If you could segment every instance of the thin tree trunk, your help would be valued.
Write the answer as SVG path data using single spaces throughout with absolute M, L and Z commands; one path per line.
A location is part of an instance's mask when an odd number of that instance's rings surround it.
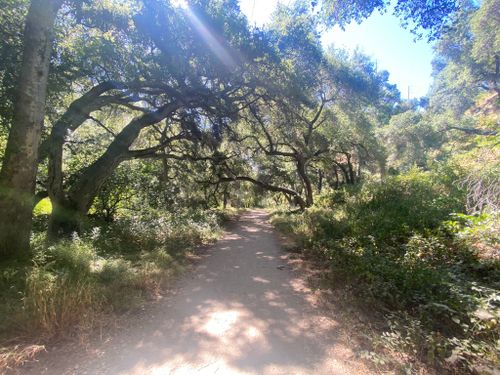
M 225 210 L 227 207 L 228 200 L 229 196 L 228 190 L 228 186 L 226 185 L 223 192 L 223 209 Z
M 346 153 L 348 169 L 349 178 L 349 182 L 347 183 L 354 184 L 355 184 L 356 180 L 356 176 L 355 173 L 351 160 L 351 155 L 347 153 Z
M 337 169 L 338 168 L 334 166 L 333 171 L 334 169 L 335 180 L 336 178 L 335 183 L 335 189 L 338 189 L 340 185 L 339 181 L 339 177 Z
M 71 214 L 72 211 L 64 207 L 69 205 L 64 201 L 63 180 L 63 172 L 62 168 L 63 156 L 63 150 L 65 139 L 65 133 L 64 128 L 56 125 L 52 131 L 51 137 L 51 141 L 48 147 L 49 162 L 48 163 L 48 173 L 47 186 L 48 192 L 52 205 L 52 213 L 49 220 L 48 233 L 49 239 L 53 240 L 57 238 L 57 228 L 63 227 L 67 222 L 72 221 L 67 216 Z
M 321 193 L 323 185 L 323 179 L 324 175 L 322 170 L 320 169 L 318 169 L 318 180 L 317 189 L 319 194 Z
M 303 157 L 298 155 L 297 160 L 297 171 L 303 183 L 306 195 L 306 202 L 305 200 L 306 207 L 310 207 L 312 206 L 314 202 L 313 197 L 313 191 L 312 184 L 307 173 L 306 163 Z
M 27 16 L 24 34 L 24 43 L 23 60 L 19 80 L 12 124 L 10 131 L 3 164 L 0 173 L 0 256 L 5 257 L 15 256 L 22 257 L 28 255 L 37 168 L 38 151 L 45 112 L 45 105 L 54 21 L 63 0 L 33 0 Z

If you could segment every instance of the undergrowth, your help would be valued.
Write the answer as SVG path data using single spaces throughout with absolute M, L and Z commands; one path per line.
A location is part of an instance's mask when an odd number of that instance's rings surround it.
M 214 241 L 221 233 L 222 224 L 229 218 L 228 213 L 220 210 L 202 211 L 185 211 L 174 214 L 150 210 L 133 217 L 125 217 L 105 226 L 90 226 L 84 234 L 49 245 L 42 234 L 35 235 L 32 242 L 33 257 L 30 263 L 7 263 L 0 265 L 0 314 L 3 318 L 0 322 L 0 368 L 21 363 L 33 356 L 48 342 L 56 337 L 67 336 L 85 337 L 95 328 L 103 325 L 107 317 L 136 309 L 149 299 L 158 297 L 172 278 L 182 270 L 186 263 L 186 256 L 197 246 Z
M 372 349 L 362 355 L 379 365 L 399 365 L 402 371 L 412 373 L 419 363 L 435 369 L 440 373 L 492 373 L 500 364 L 500 287 L 500 266 L 497 258 L 484 255 L 484 246 L 499 249 L 498 214 L 485 214 L 481 217 L 452 213 L 461 212 L 463 197 L 460 192 L 431 173 L 414 170 L 405 175 L 390 178 L 381 183 L 367 183 L 363 186 L 331 192 L 318 197 L 316 205 L 302 213 L 276 212 L 273 218 L 274 225 L 283 232 L 291 235 L 306 254 L 325 264 L 329 271 L 329 287 L 353 290 L 354 299 L 374 316 L 384 316 L 383 330 L 371 336 Z

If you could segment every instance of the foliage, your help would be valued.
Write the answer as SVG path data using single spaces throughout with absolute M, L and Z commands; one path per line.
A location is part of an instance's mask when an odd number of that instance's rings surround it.
M 52 210 L 52 206 L 50 200 L 51 199 L 45 198 L 41 200 L 40 200 L 34 208 L 33 210 L 33 214 L 35 217 L 38 216 L 48 215 L 50 214 Z
M 412 31 L 418 34 L 419 30 L 424 30 L 429 32 L 429 39 L 433 39 L 439 37 L 446 25 L 449 15 L 457 9 L 458 1 L 452 0 L 440 0 L 432 2 L 432 5 L 425 1 L 421 0 L 399 0 L 395 3 L 394 10 L 394 14 L 401 18 L 402 24 L 408 26 L 410 23 L 413 27 Z M 354 20 L 360 22 L 371 14 L 375 10 L 383 11 L 391 5 L 391 1 L 379 0 L 371 0 L 367 1 L 359 0 L 352 1 L 338 0 L 329 0 L 322 2 L 313 2 L 313 4 L 321 3 L 321 10 L 326 21 L 333 24 L 337 23 L 342 27 Z
M 15 85 L 18 73 L 17 68 L 20 64 L 20 60 L 22 48 L 23 21 L 26 15 L 28 7 L 28 1 L 22 0 L 1 0 L 0 5 L 2 12 L 0 15 L 0 40 L 3 40 L 0 44 L 0 54 L 2 58 L 0 62 L 0 95 L 2 99 L 0 106 L 0 156 L 4 148 L 2 144 L 2 136 L 5 130 L 9 128 L 11 117 L 12 119 L 12 108 L 14 97 Z
M 421 167 L 425 167 L 433 155 L 433 150 L 441 148 L 443 135 L 435 129 L 435 125 L 424 116 L 420 111 L 409 110 L 402 113 L 392 116 L 389 123 L 378 130 L 378 134 L 386 143 L 386 151 L 388 155 L 387 163 L 389 168 L 396 171 L 405 171 L 415 165 Z
M 357 206 L 352 208 L 358 230 L 358 235 L 365 236 L 371 235 L 378 241 L 389 242 L 394 239 L 407 238 L 413 233 L 437 228 L 441 222 L 447 218 L 451 212 L 460 212 L 463 208 L 463 193 L 458 189 L 441 182 L 442 176 L 431 172 L 423 172 L 414 168 L 407 173 L 386 179 L 381 183 L 366 184 L 360 193 L 362 197 Z
M 467 208 L 470 213 L 479 213 L 485 211 L 494 212 L 498 212 L 500 208 L 500 165 L 499 161 L 500 155 L 500 148 L 498 144 L 498 137 L 487 137 L 490 139 L 475 139 L 470 142 L 469 150 L 454 156 L 453 161 L 457 167 L 463 170 L 463 175 L 459 182 L 467 191 Z
M 350 288 L 366 308 L 373 308 L 386 318 L 387 330 L 379 336 L 375 335 L 372 342 L 374 351 L 365 353 L 365 357 L 386 364 L 401 356 L 401 350 L 430 365 L 449 370 L 471 371 L 478 366 L 498 366 L 496 343 L 500 334 L 498 324 L 499 313 L 498 292 L 500 263 L 478 244 L 498 243 L 495 229 L 498 225 L 498 218 L 486 215 L 476 218 L 458 214 L 450 217 L 451 212 L 463 212 L 463 193 L 454 186 L 447 185 L 436 174 L 413 169 L 407 173 L 378 182 L 365 183 L 360 189 L 329 194 L 318 201 L 321 206 L 309 209 L 302 214 L 278 213 L 272 218 L 277 228 L 293 235 L 306 253 L 328 264 L 331 288 Z
M 217 210 L 206 211 L 193 209 L 174 212 L 168 212 L 151 209 L 141 211 L 136 215 L 124 216 L 108 227 L 100 228 L 96 227 L 92 232 L 91 236 L 99 249 L 106 253 L 118 252 L 124 254 L 131 254 L 143 252 L 150 252 L 160 248 L 164 249 L 172 255 L 181 254 L 195 245 L 205 241 L 210 241 L 218 237 L 218 229 L 222 223 L 222 212 Z

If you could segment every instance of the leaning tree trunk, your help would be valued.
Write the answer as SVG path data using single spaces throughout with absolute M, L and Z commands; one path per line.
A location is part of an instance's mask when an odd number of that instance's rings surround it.
M 75 232 L 80 232 L 82 220 L 88 211 L 95 197 L 101 188 L 105 181 L 125 158 L 130 146 L 139 134 L 143 126 L 139 120 L 128 125 L 115 139 L 110 145 L 103 155 L 91 165 L 85 169 L 79 178 L 74 184 L 66 196 L 62 198 L 55 193 L 54 209 L 50 218 L 49 233 L 52 238 L 69 235 Z
M 71 234 L 74 232 L 80 232 L 82 220 L 86 215 L 99 191 L 106 180 L 115 170 L 121 162 L 129 158 L 130 152 L 130 147 L 140 134 L 141 130 L 150 125 L 157 123 L 175 111 L 180 107 L 180 103 L 172 103 L 155 112 L 148 113 L 132 120 L 116 137 L 103 154 L 92 164 L 83 171 L 76 182 L 72 186 L 68 193 L 56 201 L 50 220 L 49 231 L 49 236 L 53 238 Z
M 16 100 L 14 106 L 14 115 L 5 153 L 4 161 L 0 173 L 0 257 L 7 257 L 13 256 L 20 257 L 28 254 L 36 176 L 38 152 L 45 111 L 45 105 L 54 21 L 62 0 L 37 0 L 32 2 L 27 16 L 24 34 L 24 43 L 23 60 L 20 73 Z
M 111 104 L 125 103 L 129 100 L 123 98 L 120 94 L 101 96 L 103 94 L 115 89 L 122 89 L 129 86 L 127 84 L 110 81 L 106 81 L 95 86 L 71 104 L 68 109 L 54 125 L 50 135 L 40 146 L 39 155 L 38 159 L 41 161 L 48 157 L 48 173 L 47 190 L 52 204 L 53 210 L 49 223 L 48 234 L 50 239 L 57 239 L 61 233 L 70 233 L 79 229 L 79 221 L 76 208 L 76 203 L 66 198 L 63 188 L 63 151 L 67 133 L 75 131 L 89 118 L 91 113 L 104 107 Z

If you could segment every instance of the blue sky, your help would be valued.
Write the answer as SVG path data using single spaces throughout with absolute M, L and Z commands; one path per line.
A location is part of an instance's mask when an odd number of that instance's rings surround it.
M 410 98 L 425 96 L 432 81 L 431 72 L 432 48 L 424 39 L 415 42 L 413 34 L 401 27 L 398 19 L 388 12 L 382 15 L 376 12 L 360 25 L 354 23 L 347 26 L 345 32 L 337 27 L 326 32 L 323 36 L 323 44 L 327 46 L 333 43 L 337 47 L 353 50 L 358 47 L 377 61 L 377 65 L 379 69 L 387 70 L 390 74 L 390 81 L 398 86 L 403 98 L 407 98 L 409 85 L 410 91 Z M 250 23 L 261 26 L 269 20 L 278 0 L 241 0 L 240 5 L 243 12 L 249 19 Z

